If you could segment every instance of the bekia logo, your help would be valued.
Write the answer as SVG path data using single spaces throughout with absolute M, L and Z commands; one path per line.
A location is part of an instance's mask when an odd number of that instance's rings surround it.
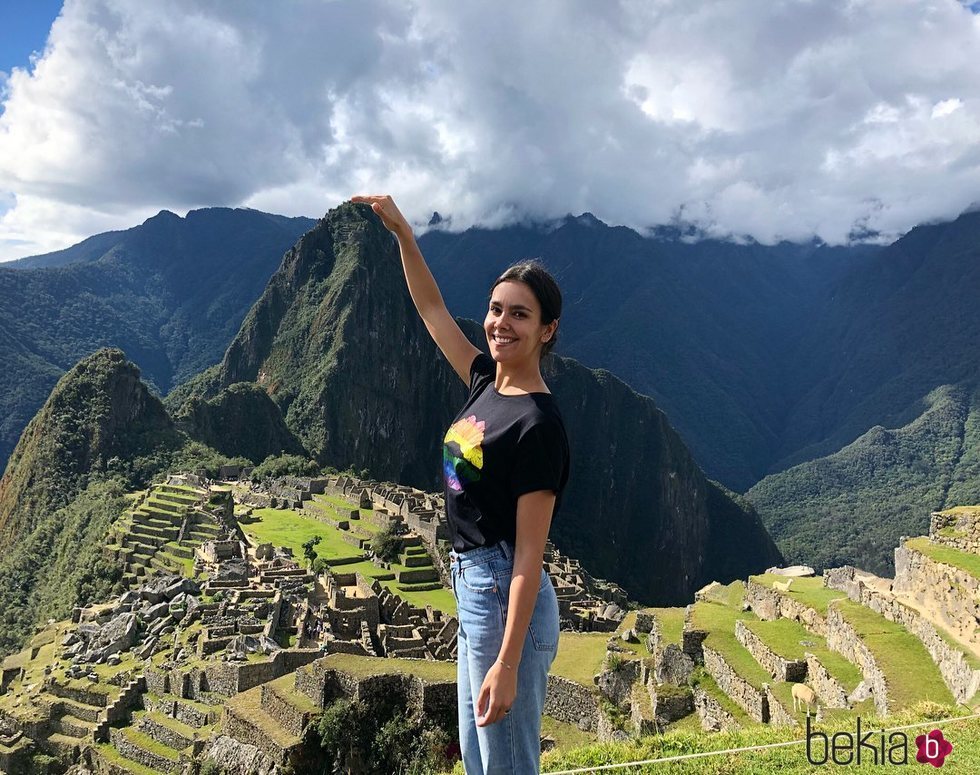
M 903 732 L 893 731 L 886 737 L 884 730 L 867 730 L 862 734 L 861 717 L 857 716 L 855 733 L 840 731 L 829 736 L 825 733 L 811 729 L 811 720 L 808 715 L 806 722 L 806 755 L 809 763 L 813 765 L 835 764 L 839 765 L 860 764 L 904 765 L 909 763 L 909 744 L 907 736 Z M 952 751 L 953 747 L 938 728 L 917 737 L 915 743 L 917 748 L 915 762 L 928 763 L 937 768 L 943 766 L 945 759 Z
M 915 761 L 931 764 L 935 767 L 942 767 L 945 757 L 951 753 L 953 745 L 944 738 L 941 730 L 935 729 L 924 735 L 918 735 L 915 740 L 918 750 Z

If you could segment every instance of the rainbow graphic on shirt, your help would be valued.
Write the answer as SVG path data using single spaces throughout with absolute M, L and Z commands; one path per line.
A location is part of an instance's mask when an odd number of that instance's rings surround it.
M 445 478 L 449 488 L 455 491 L 461 491 L 464 484 L 479 480 L 483 462 L 482 442 L 484 438 L 485 421 L 477 419 L 474 414 L 456 421 L 446 433 L 444 440 L 444 468 Z

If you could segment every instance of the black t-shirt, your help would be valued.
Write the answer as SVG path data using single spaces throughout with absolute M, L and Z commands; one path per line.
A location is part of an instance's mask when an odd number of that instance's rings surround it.
M 470 390 L 468 399 L 445 435 L 443 449 L 446 509 L 453 548 L 459 552 L 494 544 L 501 540 L 515 543 L 517 499 L 520 495 L 539 490 L 556 491 L 555 518 L 569 473 L 569 448 L 563 421 L 553 396 L 548 393 L 501 395 L 495 388 L 496 365 L 491 356 L 481 353 L 475 357 L 470 369 Z

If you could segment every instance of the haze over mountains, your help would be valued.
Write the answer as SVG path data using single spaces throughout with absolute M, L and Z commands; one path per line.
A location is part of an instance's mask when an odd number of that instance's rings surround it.
M 879 540 L 841 541 L 834 561 L 863 561 L 870 569 L 888 567 L 893 532 L 923 532 L 929 509 L 980 499 L 971 431 L 976 416 L 980 323 L 975 300 L 980 284 L 980 213 L 966 213 L 953 222 L 919 227 L 888 247 L 690 242 L 666 229 L 649 238 L 625 228 L 609 228 L 588 214 L 545 225 L 452 233 L 435 228 L 419 240 L 453 314 L 480 318 L 490 283 L 505 266 L 519 258 L 540 255 L 562 283 L 565 301 L 559 352 L 591 367 L 605 367 L 662 407 L 707 475 L 736 490 L 750 492 L 790 560 L 803 560 L 816 512 L 827 514 L 831 525 L 872 519 L 841 493 L 862 493 L 857 503 L 889 502 L 875 518 L 888 534 Z M 226 356 L 202 378 L 228 389 L 235 381 L 259 379 L 257 365 L 275 363 L 288 398 L 277 397 L 287 428 L 276 428 L 260 396 L 246 390 L 198 399 L 195 422 L 187 405 L 183 422 L 205 436 L 206 411 L 248 406 L 277 445 L 289 445 L 288 434 L 315 454 L 362 442 L 330 435 L 335 415 L 318 415 L 316 395 L 337 378 L 325 365 L 309 375 L 295 370 L 274 335 L 288 315 L 281 302 L 285 291 L 312 294 L 303 309 L 314 310 L 322 294 L 334 293 L 343 308 L 343 285 L 279 273 L 233 342 L 238 325 L 279 265 L 282 254 L 313 221 L 218 209 L 193 212 L 184 220 L 165 212 L 133 230 L 94 237 L 66 251 L 0 268 L 0 307 L 5 389 L 0 395 L 3 442 L 11 446 L 64 367 L 101 344 L 119 344 L 162 392 Z M 402 331 L 415 311 L 372 308 L 370 297 L 360 306 L 359 335 L 383 321 L 388 331 Z M 427 450 L 398 472 L 373 441 L 363 459 L 396 475 L 422 481 Z M 810 460 L 823 472 L 835 470 L 846 460 L 848 477 L 825 475 L 817 488 L 807 469 L 785 470 Z M 896 458 L 874 426 L 891 429 L 904 453 Z M 925 491 L 908 486 L 898 470 L 914 471 Z M 299 333 L 310 317 L 285 323 Z M 356 343 L 366 353 L 374 343 L 370 338 Z M 356 376 L 358 360 L 351 359 L 346 370 Z M 446 368 L 435 354 L 434 374 Z M 317 342 L 299 342 L 314 352 Z

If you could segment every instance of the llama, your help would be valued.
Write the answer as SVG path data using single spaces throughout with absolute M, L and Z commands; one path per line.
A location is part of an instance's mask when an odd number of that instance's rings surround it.
M 773 587 L 778 590 L 784 592 L 788 592 L 792 583 L 793 579 L 791 578 L 782 583 L 777 581 L 773 583 Z
M 801 683 L 794 683 L 792 687 L 792 692 L 794 712 L 798 712 L 801 703 L 806 705 L 807 715 L 810 715 L 810 704 L 817 704 L 817 698 L 815 692 L 809 687 Z

